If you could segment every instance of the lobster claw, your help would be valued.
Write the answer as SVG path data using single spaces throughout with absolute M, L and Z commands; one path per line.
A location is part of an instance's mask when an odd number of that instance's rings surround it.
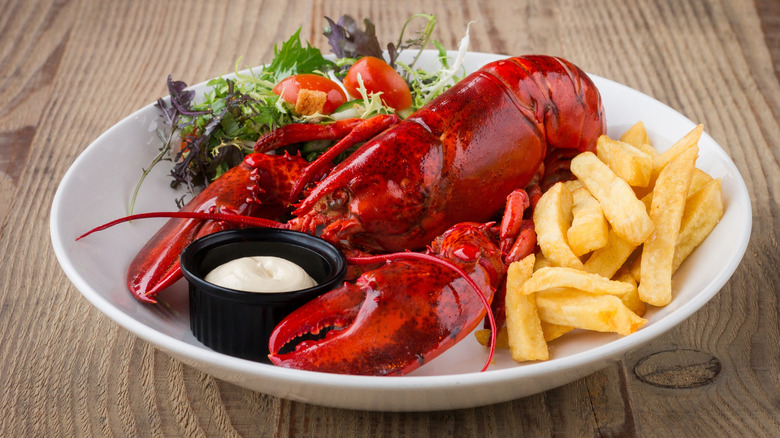
M 307 163 L 302 157 L 285 154 L 273 156 L 259 153 L 247 156 L 241 164 L 229 170 L 186 204 L 181 212 L 225 213 L 248 216 L 275 218 L 285 211 L 285 203 L 298 176 Z M 182 276 L 179 264 L 179 256 L 186 246 L 197 238 L 236 226 L 225 222 L 196 219 L 173 218 L 166 222 L 138 253 L 129 266 L 126 278 L 128 288 L 135 297 L 144 302 L 155 303 L 157 294 L 177 281 Z
M 270 359 L 276 366 L 333 373 L 367 375 L 405 374 L 428 362 L 462 339 L 476 327 L 486 312 L 478 294 L 454 271 L 431 261 L 398 259 L 388 254 L 389 262 L 360 276 L 354 284 L 348 283 L 313 300 L 292 313 L 276 327 L 269 341 Z M 476 224 L 458 224 L 439 237 L 429 251 L 436 257 L 451 262 L 467 273 L 487 295 L 488 303 L 503 278 L 504 270 L 500 251 L 489 235 L 488 227 Z M 320 339 L 306 339 L 292 347 L 297 338 L 320 334 Z

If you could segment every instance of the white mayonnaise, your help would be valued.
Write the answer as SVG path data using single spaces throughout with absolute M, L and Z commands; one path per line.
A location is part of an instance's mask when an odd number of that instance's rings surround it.
M 283 258 L 268 256 L 255 256 L 236 259 L 214 268 L 205 278 L 206 281 L 223 287 L 250 292 L 289 292 L 308 288 L 316 285 L 315 281 L 298 265 Z

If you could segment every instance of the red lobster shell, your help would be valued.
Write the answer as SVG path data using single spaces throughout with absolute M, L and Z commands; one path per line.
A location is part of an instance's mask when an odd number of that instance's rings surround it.
M 565 176 L 568 159 L 581 151 L 592 150 L 606 126 L 600 95 L 590 78 L 567 60 L 546 56 L 523 56 L 488 63 L 411 116 L 367 142 L 321 178 L 313 188 L 308 188 L 286 227 L 318 234 L 350 253 L 382 253 L 421 249 L 435 240 L 431 252 L 460 265 L 492 295 L 503 280 L 502 255 L 511 245 L 502 239 L 501 249 L 485 233 L 488 226 L 457 226 L 436 240 L 448 228 L 463 222 L 483 223 L 498 219 L 510 193 L 540 181 L 542 186 Z M 451 273 L 432 264 L 395 261 L 363 275 L 356 284 L 347 284 L 299 310 L 281 324 L 271 342 L 272 360 L 279 365 L 334 372 L 382 374 L 405 373 L 439 354 L 469 332 L 486 313 L 480 305 L 472 305 L 473 292 Z M 217 180 L 184 208 L 192 212 L 222 212 L 275 218 L 287 208 L 287 199 L 295 193 L 307 165 L 300 157 L 255 154 Z M 138 299 L 154 303 L 154 296 L 181 276 L 177 260 L 183 247 L 196 237 L 229 226 L 223 223 L 171 218 L 139 253 L 127 272 L 128 287 Z M 360 128 L 364 122 L 352 121 L 328 126 L 289 125 L 258 141 L 258 146 L 315 138 L 343 136 L 348 130 Z M 279 353 L 284 344 L 303 333 L 336 324 L 350 327 L 318 341 L 306 341 L 293 352 Z M 512 198 L 511 223 L 522 219 L 528 196 Z M 528 234 L 528 227 L 508 224 L 504 228 Z M 379 339 L 372 348 L 365 339 Z

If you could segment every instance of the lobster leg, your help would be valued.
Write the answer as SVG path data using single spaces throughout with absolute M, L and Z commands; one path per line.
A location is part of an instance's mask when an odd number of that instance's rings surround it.
M 527 215 L 527 211 L 531 205 L 531 199 L 525 190 L 519 189 L 511 193 L 507 198 L 507 203 L 504 214 L 502 218 L 500 234 L 500 247 L 505 256 L 505 262 L 507 265 L 515 261 L 518 261 L 534 251 L 536 244 L 536 236 L 532 219 L 524 219 Z
M 296 179 L 306 165 L 306 161 L 301 156 L 253 154 L 246 157 L 243 162 L 226 173 L 206 188 L 182 208 L 181 212 L 206 212 L 274 218 L 284 212 L 284 204 Z M 126 280 L 129 289 L 135 297 L 144 302 L 154 303 L 157 294 L 181 278 L 179 257 L 184 248 L 196 238 L 235 226 L 221 221 L 204 221 L 200 219 L 173 218 L 164 224 L 135 257 L 128 268 Z
M 520 260 L 534 251 L 536 246 L 536 236 L 533 221 L 525 218 L 531 210 L 534 200 L 524 189 L 516 189 L 508 196 L 499 231 L 500 245 L 504 262 L 507 266 L 513 262 Z M 501 287 L 496 293 L 491 307 L 496 323 L 499 327 L 505 323 L 505 287 Z M 532 182 L 527 189 L 531 190 L 539 187 Z M 484 327 L 489 328 L 489 321 L 485 320 Z
M 379 268 L 363 274 L 354 284 L 348 283 L 314 300 L 295 311 L 279 324 L 272 334 L 269 343 L 271 361 L 278 366 L 325 372 L 370 375 L 405 374 L 428 362 L 459 341 L 474 329 L 486 313 L 483 303 L 463 278 L 451 270 L 428 261 L 418 260 L 396 260 L 390 255 L 391 261 Z M 500 253 L 488 225 L 462 223 L 454 226 L 434 241 L 429 251 L 431 255 L 457 265 L 484 291 L 489 291 L 487 301 L 503 281 L 505 270 Z M 290 352 L 290 346 L 297 337 L 328 330 L 323 339 L 302 341 Z
M 533 221 L 530 219 L 525 219 L 521 221 L 514 243 L 505 255 L 505 261 L 508 265 L 513 262 L 521 260 L 527 256 L 534 252 L 537 243 L 535 230 Z
M 513 243 L 520 231 L 525 211 L 530 205 L 530 199 L 525 190 L 519 189 L 512 192 L 507 198 L 507 202 L 501 224 L 501 242 L 500 247 L 503 252 L 508 253 Z
M 292 124 L 283 126 L 259 138 L 254 147 L 254 152 L 266 152 L 296 143 L 315 140 L 337 140 L 342 138 L 349 134 L 355 127 L 365 120 L 357 118 L 351 118 L 324 125 L 318 124 Z
M 351 129 L 347 135 L 340 140 L 326 152 L 320 156 L 305 169 L 294 187 L 290 196 L 290 202 L 292 202 L 302 190 L 305 185 L 317 178 L 333 165 L 332 162 L 337 156 L 349 148 L 357 144 L 365 141 L 375 136 L 390 127 L 400 122 L 400 119 L 396 114 L 390 115 L 378 115 L 357 124 Z

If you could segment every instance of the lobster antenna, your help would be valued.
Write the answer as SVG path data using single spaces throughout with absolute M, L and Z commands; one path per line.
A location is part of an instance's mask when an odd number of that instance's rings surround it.
M 287 229 L 289 225 L 267 219 L 234 214 L 220 213 L 196 212 L 152 212 L 135 214 L 120 218 L 99 226 L 88 231 L 75 239 L 77 241 L 93 233 L 104 230 L 119 224 L 137 219 L 154 218 L 184 218 L 221 221 L 250 226 Z
M 483 306 L 485 307 L 490 327 L 490 343 L 489 354 L 485 364 L 481 371 L 483 372 L 487 370 L 493 358 L 495 349 L 497 328 L 492 310 L 486 296 L 482 290 L 468 274 L 455 264 L 448 260 L 439 258 L 429 254 L 410 252 L 409 251 L 390 254 L 370 256 L 347 257 L 347 263 L 358 265 L 363 265 L 392 260 L 422 260 L 431 262 L 450 269 L 462 277 L 476 292 Z

